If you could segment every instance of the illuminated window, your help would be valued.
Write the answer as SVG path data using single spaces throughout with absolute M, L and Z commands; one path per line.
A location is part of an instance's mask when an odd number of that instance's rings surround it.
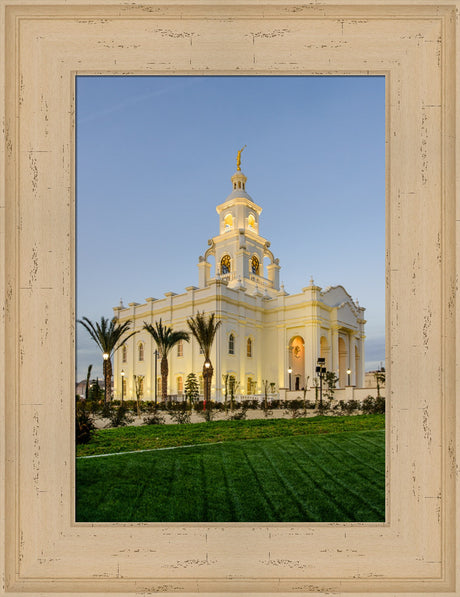
M 251 213 L 248 218 L 248 227 L 252 229 L 256 228 L 255 227 L 255 218 Z
M 177 344 L 177 355 L 178 357 L 182 357 L 183 355 L 183 340 L 179 340 Z
M 122 380 L 122 392 L 123 396 L 126 396 L 127 382 L 126 378 L 123 375 Z
M 180 376 L 178 377 L 177 378 L 177 393 L 180 394 L 183 392 L 183 378 L 184 377 Z
M 228 353 L 232 355 L 234 354 L 234 335 L 232 334 L 230 334 L 228 344 Z
M 124 345 L 122 347 L 122 362 L 125 363 L 127 362 L 127 347 L 128 346 Z
M 247 357 L 252 357 L 252 340 L 249 338 L 248 337 L 247 344 Z
M 140 343 L 138 347 L 138 360 L 140 361 L 144 361 L 144 344 L 142 343 Z
M 258 258 L 254 255 L 251 260 L 251 270 L 253 274 L 259 275 L 259 266 L 260 266 Z
M 200 394 L 203 394 L 204 392 L 204 386 L 203 377 L 201 373 L 199 376 L 199 390 Z
M 248 377 L 247 380 L 247 394 L 252 394 L 254 389 L 255 382 L 253 381 L 252 377 Z
M 221 274 L 226 274 L 230 273 L 231 269 L 231 263 L 230 256 L 228 255 L 224 255 L 221 260 Z
M 224 219 L 224 221 L 225 229 L 228 230 L 232 228 L 233 228 L 233 217 L 231 214 L 227 214 Z

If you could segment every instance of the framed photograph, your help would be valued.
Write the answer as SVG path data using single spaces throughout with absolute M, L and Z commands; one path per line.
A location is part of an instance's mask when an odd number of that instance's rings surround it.
M 456 193 L 458 41 L 457 2 L 361 3 L 328 2 L 295 5 L 281 0 L 266 3 L 222 2 L 100 2 L 55 0 L 47 3 L 0 0 L 5 56 L 1 75 L 3 139 L 0 158 L 5 173 L 0 205 L 4 266 L 1 270 L 3 307 L 0 421 L 2 425 L 2 491 L 1 594 L 145 595 L 159 592 L 185 595 L 392 594 L 454 595 L 458 593 L 459 546 L 456 532 L 459 434 L 456 395 L 458 240 Z M 386 425 L 386 514 L 384 523 L 81 523 L 75 518 L 75 362 L 76 274 L 75 93 L 77 76 L 128 76 L 379 76 L 385 78 L 386 154 L 385 258 L 387 402 Z

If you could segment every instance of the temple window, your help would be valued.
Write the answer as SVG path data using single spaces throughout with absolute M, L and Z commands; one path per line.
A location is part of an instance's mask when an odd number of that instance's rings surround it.
M 127 362 L 127 346 L 125 345 L 123 345 L 122 350 L 122 362 L 125 363 Z
M 138 360 L 140 361 L 144 361 L 144 344 L 142 343 L 140 343 L 138 347 Z
M 177 378 L 177 393 L 180 394 L 183 392 L 183 378 L 184 377 L 180 376 L 178 377 Z
M 183 340 L 179 340 L 177 344 L 177 355 L 178 357 L 182 357 L 183 355 Z
M 260 264 L 258 259 L 257 256 L 254 255 L 251 260 L 251 272 L 254 274 L 259 275 L 259 270 Z
M 225 230 L 229 230 L 229 229 L 233 228 L 233 218 L 231 214 L 227 214 L 224 219 L 224 222 Z
M 248 338 L 247 343 L 247 357 L 252 357 L 252 342 L 251 338 Z
M 228 255 L 224 255 L 221 260 L 221 273 L 222 275 L 230 273 L 231 269 L 231 263 L 230 256 Z
M 228 342 L 228 353 L 232 355 L 234 355 L 234 335 L 232 334 L 230 334 Z

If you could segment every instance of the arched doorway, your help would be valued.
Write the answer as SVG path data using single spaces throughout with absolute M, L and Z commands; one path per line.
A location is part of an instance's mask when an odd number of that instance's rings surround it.
M 339 387 L 344 388 L 347 384 L 347 372 L 346 374 L 347 369 L 348 353 L 344 339 L 340 336 L 338 340 L 339 358 Z
M 295 336 L 290 340 L 289 347 L 289 366 L 292 370 L 291 377 L 291 389 L 301 389 L 304 385 L 305 363 L 305 344 L 303 338 L 300 336 Z
M 326 368 L 329 372 L 330 370 L 330 348 L 326 337 L 325 336 L 321 336 L 320 341 L 320 357 L 326 359 L 325 362 Z

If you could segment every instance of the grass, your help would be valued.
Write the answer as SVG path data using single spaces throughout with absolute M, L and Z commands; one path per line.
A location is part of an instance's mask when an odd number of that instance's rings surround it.
M 326 417 L 307 420 L 249 421 L 221 422 L 233 426 L 233 434 L 248 437 L 255 434 L 257 439 L 222 439 L 227 433 L 218 422 L 197 424 L 206 430 L 195 441 L 205 445 L 93 458 L 77 459 L 77 521 L 105 522 L 384 522 L 385 500 L 385 439 L 382 416 L 362 417 L 348 417 L 348 422 Z M 176 434 L 161 436 L 161 441 L 189 441 L 188 425 L 155 427 L 155 433 L 173 427 Z M 132 439 L 125 428 L 110 431 L 123 432 L 112 445 L 127 446 L 120 437 Z
M 319 416 L 310 418 L 288 419 L 263 419 L 228 421 L 218 421 L 181 425 L 170 425 L 134 426 L 100 430 L 96 431 L 90 443 L 77 446 L 77 456 L 104 454 L 179 446 L 221 442 L 244 439 L 256 439 L 343 432 L 348 431 L 360 431 L 372 429 L 383 429 L 385 425 L 385 415 L 357 415 L 355 416 Z

